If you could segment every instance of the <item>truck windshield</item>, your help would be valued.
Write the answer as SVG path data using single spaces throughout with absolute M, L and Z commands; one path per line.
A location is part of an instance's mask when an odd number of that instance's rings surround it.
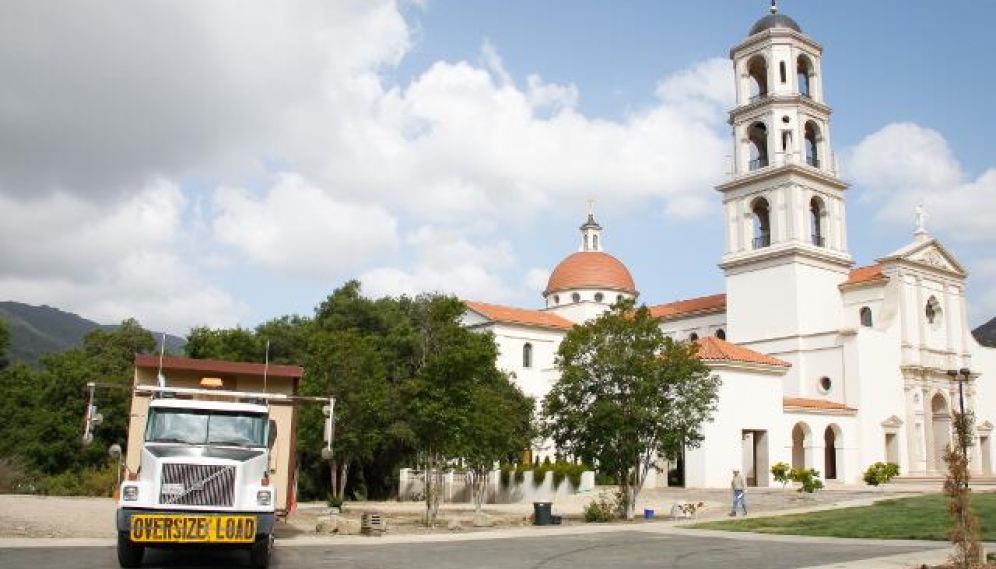
M 262 447 L 266 445 L 266 429 L 268 424 L 267 415 L 243 412 L 230 412 L 214 410 L 150 408 L 145 440 L 149 442 L 168 442 L 192 444 L 209 444 L 250 447 Z

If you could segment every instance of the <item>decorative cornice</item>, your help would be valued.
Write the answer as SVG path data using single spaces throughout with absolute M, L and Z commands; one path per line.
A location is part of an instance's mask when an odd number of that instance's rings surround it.
M 738 189 L 743 186 L 773 178 L 794 174 L 832 186 L 842 191 L 850 187 L 847 183 L 816 168 L 795 163 L 782 164 L 784 165 L 763 168 L 737 177 L 728 182 L 715 186 L 716 190 L 722 192 Z
M 743 116 L 757 111 L 760 111 L 766 107 L 781 104 L 790 104 L 799 105 L 827 118 L 832 114 L 832 109 L 827 105 L 810 98 L 798 94 L 794 95 L 768 94 L 768 95 L 747 103 L 748 104 L 738 106 L 729 111 L 728 125 L 736 125 L 738 119 L 748 118 Z

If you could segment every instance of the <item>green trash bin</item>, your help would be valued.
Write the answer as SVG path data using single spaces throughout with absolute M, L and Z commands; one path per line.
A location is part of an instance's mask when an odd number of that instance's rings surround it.
M 552 521 L 552 502 L 533 502 L 534 508 L 534 525 L 541 526 L 551 525 Z

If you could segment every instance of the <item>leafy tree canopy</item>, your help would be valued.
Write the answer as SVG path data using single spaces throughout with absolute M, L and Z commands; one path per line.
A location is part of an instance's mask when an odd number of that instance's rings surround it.
M 542 403 L 545 432 L 561 451 L 591 463 L 614 475 L 626 500 L 629 516 L 649 469 L 655 467 L 658 457 L 677 458 L 684 447 L 696 447 L 702 439 L 702 425 L 715 413 L 720 382 L 698 358 L 696 344 L 673 341 L 664 335 L 646 307 L 635 308 L 633 301 L 622 301 L 596 319 L 572 328 L 558 348 L 558 366 L 562 375 Z

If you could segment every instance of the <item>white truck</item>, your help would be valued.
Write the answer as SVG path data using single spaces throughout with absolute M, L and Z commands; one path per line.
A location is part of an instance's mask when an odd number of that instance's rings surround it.
M 172 397 L 155 397 L 149 402 L 139 466 L 120 487 L 117 515 L 117 552 L 120 565 L 127 568 L 139 567 L 146 547 L 234 547 L 248 549 L 251 566 L 268 567 L 272 549 L 277 487 L 270 482 L 271 454 L 276 435 L 275 423 L 269 419 L 269 410 L 266 402 L 248 402 Z

